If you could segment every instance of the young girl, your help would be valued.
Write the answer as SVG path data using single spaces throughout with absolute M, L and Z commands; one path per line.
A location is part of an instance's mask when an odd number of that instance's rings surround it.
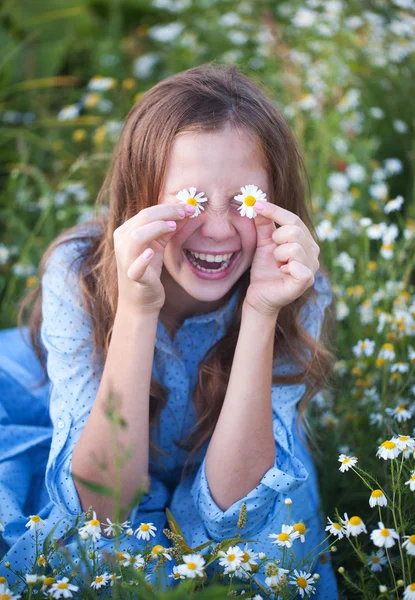
M 120 447 L 133 449 L 121 473 L 123 515 L 136 535 L 123 537 L 121 549 L 144 550 L 143 532 L 151 529 L 151 545 L 171 546 L 162 529 L 167 526 L 165 508 L 171 509 L 192 549 L 211 539 L 216 542 L 235 535 L 241 504 L 247 504 L 247 523 L 240 535 L 253 541 L 240 547 L 245 552 L 243 566 L 251 571 L 260 551 L 280 560 L 292 541 L 298 561 L 325 538 L 314 463 L 301 435 L 298 420 L 311 397 L 323 386 L 332 367 L 333 355 L 321 342 L 332 297 L 329 280 L 318 259 L 319 253 L 305 201 L 305 169 L 295 137 L 272 101 L 257 86 L 235 68 L 208 64 L 171 76 L 145 93 L 128 115 L 96 206 L 108 203 L 108 210 L 87 224 L 75 226 L 55 240 L 40 263 L 42 277 L 30 321 L 31 347 L 24 346 L 17 329 L 1 332 L 0 518 L 4 523 L 2 575 L 14 582 L 3 561 L 31 573 L 34 551 L 31 515 L 47 521 L 42 530 L 47 533 L 61 519 L 54 535 L 61 536 L 77 515 L 92 505 L 97 520 L 106 525 L 115 518 L 113 500 L 82 485 L 77 477 L 105 485 L 116 479 L 106 402 L 111 391 L 126 425 L 117 439 Z M 320 574 L 313 597 L 334 599 L 338 595 L 328 552 L 312 563 L 311 572 Z M 147 485 L 145 497 L 131 510 L 126 510 L 140 484 Z M 43 387 L 32 389 L 42 364 L 48 374 Z M 110 550 L 115 541 L 102 532 L 97 548 Z M 291 498 L 290 523 L 296 528 L 281 535 Z M 173 562 L 165 562 L 166 573 L 173 574 Z

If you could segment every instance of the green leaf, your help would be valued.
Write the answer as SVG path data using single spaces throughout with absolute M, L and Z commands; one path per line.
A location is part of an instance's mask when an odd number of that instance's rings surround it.
M 91 482 L 77 475 L 73 474 L 73 478 L 84 486 L 88 489 L 98 494 L 110 497 L 114 497 L 114 490 L 107 486 L 100 484 Z

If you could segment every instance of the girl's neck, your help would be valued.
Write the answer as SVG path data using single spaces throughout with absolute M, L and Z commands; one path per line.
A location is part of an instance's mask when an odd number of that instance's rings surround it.
M 190 296 L 170 275 L 167 270 L 163 267 L 161 275 L 161 281 L 165 289 L 166 299 L 163 307 L 160 312 L 160 318 L 172 340 L 176 332 L 185 319 L 193 316 L 205 314 L 216 310 L 225 304 L 232 295 L 233 288 L 223 297 L 215 301 L 205 302 L 196 299 Z

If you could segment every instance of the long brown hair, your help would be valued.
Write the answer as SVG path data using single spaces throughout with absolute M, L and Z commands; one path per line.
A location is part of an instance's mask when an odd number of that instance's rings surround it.
M 97 199 L 95 223 L 102 229 L 102 235 L 93 235 L 84 224 L 74 226 L 56 238 L 45 252 L 39 267 L 40 278 L 47 260 L 56 247 L 67 242 L 65 236 L 89 242 L 79 257 L 79 273 L 83 304 L 93 323 L 93 362 L 98 354 L 105 361 L 111 336 L 118 299 L 117 275 L 113 241 L 113 231 L 144 208 L 156 204 L 161 193 L 167 160 L 173 141 L 179 133 L 191 131 L 209 132 L 220 129 L 229 124 L 254 136 L 262 150 L 272 192 L 271 201 L 299 216 L 317 239 L 306 204 L 306 197 L 309 193 L 309 183 L 303 158 L 296 138 L 275 104 L 257 85 L 235 67 L 208 63 L 168 77 L 147 91 L 132 108 L 128 115 L 114 152 L 111 164 Z M 283 384 L 306 383 L 306 390 L 298 406 L 297 428 L 310 399 L 328 383 L 333 367 L 334 355 L 328 347 L 330 341 L 327 336 L 329 324 L 334 322 L 332 310 L 326 311 L 320 341 L 313 338 L 299 323 L 299 314 L 303 305 L 316 299 L 317 291 L 312 286 L 299 298 L 280 311 L 275 332 L 274 361 L 284 354 L 304 368 L 295 375 L 273 375 L 273 382 Z M 176 445 L 189 452 L 181 476 L 186 474 L 189 462 L 212 435 L 224 401 L 241 321 L 242 304 L 249 282 L 249 268 L 240 279 L 237 307 L 226 335 L 211 348 L 200 363 L 198 380 L 193 397 L 198 422 L 186 438 L 175 441 Z M 29 320 L 30 337 L 47 379 L 46 362 L 39 336 L 42 319 L 42 284 L 24 298 L 19 313 L 19 326 L 22 326 L 24 308 L 34 301 Z M 152 377 L 150 396 L 150 424 L 159 422 L 160 413 L 167 401 L 168 389 Z M 161 451 L 152 442 L 150 450 L 158 455 Z M 330 283 L 326 269 L 321 265 L 320 270 Z M 102 210 L 105 205 L 110 209 L 104 214 Z

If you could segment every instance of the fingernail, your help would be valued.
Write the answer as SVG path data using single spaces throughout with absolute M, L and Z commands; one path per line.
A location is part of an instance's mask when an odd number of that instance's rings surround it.
M 195 206 L 194 206 L 190 204 L 189 204 L 187 205 L 186 205 L 185 209 L 187 214 L 192 214 L 195 210 Z
M 166 221 L 166 222 L 171 229 L 175 229 L 176 227 L 176 222 L 174 221 Z
M 257 210 L 261 211 L 265 208 L 265 204 L 260 202 L 256 202 L 254 207 L 256 211 Z
M 184 210 L 180 209 L 178 209 L 178 213 L 180 217 L 184 217 L 185 215 L 185 214 Z

